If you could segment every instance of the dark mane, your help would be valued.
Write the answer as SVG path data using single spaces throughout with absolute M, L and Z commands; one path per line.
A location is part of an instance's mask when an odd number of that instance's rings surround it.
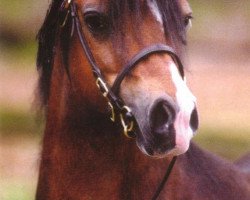
M 38 70 L 40 75 L 39 80 L 38 90 L 39 94 L 40 102 L 42 106 L 46 106 L 48 102 L 51 76 L 53 65 L 53 60 L 55 52 L 55 48 L 57 41 L 61 41 L 60 42 L 61 49 L 66 69 L 68 71 L 67 64 L 67 55 L 70 43 L 70 20 L 68 20 L 66 26 L 60 31 L 60 23 L 63 19 L 60 10 L 62 4 L 65 0 L 52 0 L 52 2 L 45 18 L 45 20 L 37 36 L 38 42 L 37 65 Z M 163 24 L 166 37 L 171 39 L 172 43 L 176 48 L 181 46 L 185 40 L 185 30 L 183 22 L 183 18 L 177 1 L 173 0 L 153 0 L 158 6 L 163 19 Z M 108 5 L 108 13 L 109 17 L 112 22 L 114 29 L 118 30 L 122 27 L 123 21 L 123 17 L 130 12 L 131 12 L 137 16 L 135 24 L 140 22 L 141 19 L 140 14 L 141 10 L 146 3 L 146 0 L 143 1 L 139 0 L 109 0 Z
M 58 27 L 57 28 L 59 17 L 59 9 L 62 2 L 62 0 L 53 0 L 48 10 L 43 24 L 38 33 L 37 38 L 38 42 L 37 63 L 37 68 L 40 74 L 38 86 L 38 90 L 40 97 L 40 102 L 42 106 L 48 105 L 47 104 L 47 103 L 49 95 L 49 90 L 51 75 L 53 64 L 53 59 L 55 51 L 55 44 Z

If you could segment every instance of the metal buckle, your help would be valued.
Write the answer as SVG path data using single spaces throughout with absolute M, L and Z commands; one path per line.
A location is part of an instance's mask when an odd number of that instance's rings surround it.
M 109 90 L 107 86 L 103 80 L 99 77 L 98 77 L 96 81 L 96 84 L 102 93 L 104 97 L 107 97 Z
M 103 96 L 107 99 L 108 103 L 109 106 L 111 110 L 111 114 L 110 118 L 112 122 L 115 122 L 115 111 L 113 106 L 109 100 L 107 96 L 109 92 L 109 90 L 107 86 L 103 80 L 99 77 L 98 77 L 96 81 L 96 84 L 97 86 L 100 90 Z
M 108 104 L 111 110 L 111 117 L 110 118 L 112 122 L 115 122 L 115 113 L 113 105 L 109 102 L 108 103 Z
M 120 115 L 121 123 L 123 127 L 124 133 L 125 136 L 129 138 L 133 138 L 129 135 L 129 131 L 130 132 L 133 130 L 134 126 L 134 121 L 130 121 L 129 124 L 125 124 L 127 123 L 125 122 L 123 114 L 121 113 Z M 131 114 L 131 109 L 129 107 L 125 106 L 123 108 L 127 113 L 130 112 Z

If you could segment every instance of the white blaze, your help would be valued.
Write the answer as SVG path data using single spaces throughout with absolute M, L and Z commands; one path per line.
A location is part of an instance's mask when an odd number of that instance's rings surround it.
M 153 0 L 147 0 L 148 5 L 152 13 L 155 17 L 158 22 L 162 25 L 163 25 L 162 17 L 160 13 L 159 9 L 155 1 Z
M 184 80 L 183 80 L 175 64 L 171 62 L 170 67 L 170 71 L 172 78 L 174 84 L 176 88 L 176 100 L 178 105 L 180 109 L 178 113 L 177 114 L 176 120 L 174 124 L 176 132 L 176 146 L 173 150 L 172 153 L 176 154 L 177 155 L 184 153 L 188 150 L 191 138 L 192 138 L 194 133 L 190 126 L 190 117 L 193 110 L 194 110 L 196 99 L 193 95 L 189 89 L 186 84 L 185 77 Z

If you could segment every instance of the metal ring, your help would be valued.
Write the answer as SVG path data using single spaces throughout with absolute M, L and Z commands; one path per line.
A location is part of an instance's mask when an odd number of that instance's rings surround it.
M 96 81 L 96 84 L 102 93 L 104 97 L 107 97 L 107 95 L 109 91 L 108 87 L 107 86 L 103 80 L 99 77 L 98 77 Z M 103 90 L 105 91 L 102 91 Z
M 130 108 L 127 106 L 123 106 L 122 110 L 124 110 L 128 113 L 131 113 L 132 112 Z
M 115 122 L 115 113 L 113 105 L 109 102 L 108 103 L 108 104 L 111 110 L 111 117 L 110 118 L 112 122 Z
M 124 119 L 122 114 L 120 114 L 121 123 L 123 127 L 124 133 L 125 136 L 129 138 L 132 138 L 128 133 L 132 131 L 134 127 L 134 122 L 132 121 L 129 122 L 131 123 L 127 125 Z

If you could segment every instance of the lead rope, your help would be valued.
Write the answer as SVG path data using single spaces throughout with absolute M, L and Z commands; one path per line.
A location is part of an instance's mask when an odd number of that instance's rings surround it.
M 171 173 L 177 158 L 177 156 L 174 156 L 171 161 L 168 167 L 164 177 L 163 178 L 154 195 L 151 200 L 157 200 L 160 194 L 167 182 Z

